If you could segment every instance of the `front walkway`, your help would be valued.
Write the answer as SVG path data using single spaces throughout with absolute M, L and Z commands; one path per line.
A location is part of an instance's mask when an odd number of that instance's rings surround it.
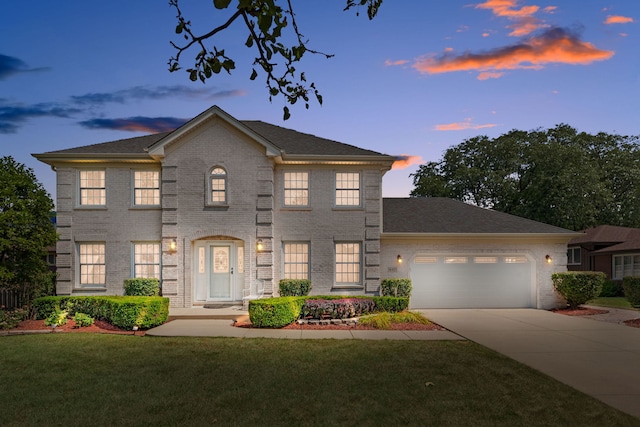
M 573 317 L 535 309 L 429 309 L 420 311 L 436 323 L 468 339 L 505 355 L 546 374 L 574 388 L 592 396 L 618 409 L 640 418 L 640 329 L 605 321 L 589 319 L 589 316 Z

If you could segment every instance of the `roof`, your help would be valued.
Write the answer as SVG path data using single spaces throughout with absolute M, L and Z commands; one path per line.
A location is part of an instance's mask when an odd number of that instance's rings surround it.
M 415 197 L 411 198 L 383 198 L 383 233 L 407 233 L 462 234 L 466 233 L 473 234 L 555 234 L 559 235 L 576 234 L 573 231 L 516 216 L 475 206 L 453 199 L 437 197 Z
M 584 234 L 571 240 L 568 245 L 574 245 L 590 243 L 609 244 L 622 243 L 634 239 L 640 239 L 640 229 L 608 225 L 601 225 L 596 227 L 590 228 L 582 231 Z
M 616 244 L 593 252 L 593 253 L 602 254 L 608 253 L 635 252 L 640 251 L 640 239 L 636 238 L 622 243 Z
M 168 135 L 170 132 L 161 133 L 148 135 L 95 144 L 83 146 L 67 149 L 48 152 L 45 154 L 146 154 L 146 148 Z

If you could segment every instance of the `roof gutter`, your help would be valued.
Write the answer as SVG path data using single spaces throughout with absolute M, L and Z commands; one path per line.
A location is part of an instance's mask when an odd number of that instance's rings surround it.
M 428 232 L 422 233 L 404 233 L 382 232 L 381 239 L 396 240 L 436 240 L 440 239 L 455 240 L 483 240 L 490 239 L 494 240 L 539 239 L 556 239 L 559 241 L 567 241 L 581 234 L 576 232 L 564 233 L 432 233 Z

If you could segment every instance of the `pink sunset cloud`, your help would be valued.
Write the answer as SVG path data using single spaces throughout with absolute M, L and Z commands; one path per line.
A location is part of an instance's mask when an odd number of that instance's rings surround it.
M 410 166 L 425 163 L 421 156 L 409 155 L 403 154 L 397 157 L 398 159 L 393 163 L 392 168 L 394 170 L 404 169 L 410 167 Z
M 469 118 L 462 122 L 457 122 L 445 124 L 439 124 L 434 126 L 434 130 L 441 131 L 455 131 L 471 129 L 478 129 L 489 128 L 497 126 L 497 124 L 483 124 L 477 125 L 472 123 L 472 119 Z
M 617 15 L 609 15 L 604 22 L 604 24 L 610 25 L 611 24 L 622 24 L 633 23 L 634 19 L 630 17 L 628 17 Z

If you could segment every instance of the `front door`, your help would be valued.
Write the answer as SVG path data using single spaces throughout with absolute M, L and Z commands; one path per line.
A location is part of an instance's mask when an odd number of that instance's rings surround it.
M 216 300 L 230 299 L 232 295 L 231 288 L 233 269 L 231 259 L 231 246 L 227 245 L 216 245 L 211 248 L 211 254 L 212 258 L 211 265 L 211 273 L 209 295 L 209 299 Z

